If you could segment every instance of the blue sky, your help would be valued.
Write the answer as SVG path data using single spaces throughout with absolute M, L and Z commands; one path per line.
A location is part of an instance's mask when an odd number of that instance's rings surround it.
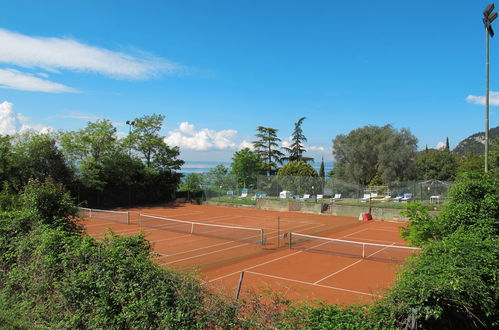
M 409 128 L 419 141 L 419 148 L 434 147 L 448 136 L 452 147 L 465 137 L 484 129 L 485 113 L 483 103 L 485 71 L 485 32 L 480 18 L 487 1 L 254 1 L 16 1 L 0 2 L 0 134 L 8 134 L 30 127 L 41 131 L 47 128 L 71 130 L 84 127 L 89 120 L 107 118 L 113 121 L 122 135 L 127 132 L 126 120 L 152 113 L 165 114 L 164 132 L 168 143 L 179 145 L 185 160 L 227 161 L 235 151 L 254 139 L 255 130 L 258 125 L 277 128 L 285 144 L 289 138 L 295 121 L 306 115 L 303 126 L 311 156 L 331 160 L 331 142 L 334 137 L 362 126 L 391 124 L 396 128 Z M 499 91 L 499 41 L 493 38 L 491 42 L 491 92 Z M 490 127 L 499 125 L 497 107 L 491 106 Z M 491 102 L 499 106 L 499 94 L 491 93 Z

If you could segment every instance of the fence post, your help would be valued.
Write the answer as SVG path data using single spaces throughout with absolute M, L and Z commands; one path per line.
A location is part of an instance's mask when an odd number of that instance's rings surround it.
M 235 301 L 237 302 L 239 298 L 240 292 L 241 289 L 244 276 L 244 272 L 243 270 L 240 274 L 240 276 L 238 284 L 236 291 L 235 297 Z

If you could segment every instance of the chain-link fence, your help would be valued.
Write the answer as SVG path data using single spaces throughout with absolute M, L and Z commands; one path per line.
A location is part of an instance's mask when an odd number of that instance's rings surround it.
M 235 175 L 228 175 L 215 181 L 206 178 L 202 185 L 202 198 L 206 200 L 245 199 L 268 198 L 309 199 L 323 198 L 324 200 L 329 198 L 354 199 L 362 199 L 367 194 L 374 198 L 396 199 L 403 198 L 422 201 L 445 198 L 453 183 L 436 180 L 395 182 L 391 182 L 385 185 L 371 186 L 356 184 L 333 178 L 277 176 L 258 176 L 256 186 L 246 187 L 241 187 L 240 181 Z

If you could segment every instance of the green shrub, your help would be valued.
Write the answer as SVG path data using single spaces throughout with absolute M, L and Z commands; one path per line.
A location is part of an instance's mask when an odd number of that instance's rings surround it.
M 461 228 L 441 240 L 435 240 L 428 244 L 421 255 L 413 260 L 403 269 L 395 286 L 388 294 L 388 298 L 384 303 L 386 308 L 391 311 L 393 318 L 397 319 L 399 326 L 403 328 L 415 321 L 421 328 L 436 328 L 457 329 L 486 328 L 498 326 L 499 314 L 497 307 L 499 302 L 499 295 L 497 290 L 499 263 L 499 240 L 495 237 L 484 237 L 482 232 Z

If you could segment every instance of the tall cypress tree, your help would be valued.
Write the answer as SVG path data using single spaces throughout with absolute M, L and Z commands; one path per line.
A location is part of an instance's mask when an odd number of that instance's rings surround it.
M 446 138 L 445 151 L 449 151 L 450 150 L 449 143 L 449 139 L 447 136 Z
M 324 160 L 322 156 L 321 167 L 320 165 L 319 176 L 320 178 L 325 179 L 325 169 Z

